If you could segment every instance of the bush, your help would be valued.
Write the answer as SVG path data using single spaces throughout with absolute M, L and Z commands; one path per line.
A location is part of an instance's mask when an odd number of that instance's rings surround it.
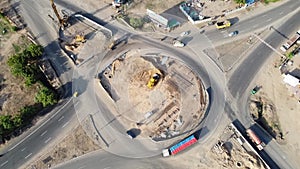
M 54 92 L 51 90 L 45 87 L 44 87 L 36 94 L 35 101 L 35 102 L 40 103 L 44 106 L 42 107 L 47 107 L 49 105 L 53 105 L 57 103 L 57 98 Z
M 134 28 L 139 28 L 143 26 L 143 22 L 142 19 L 138 18 L 130 18 L 129 20 L 129 24 Z
M 23 51 L 11 56 L 8 60 L 7 63 L 11 70 L 12 74 L 16 76 L 20 76 L 24 78 L 26 86 L 29 86 L 35 83 L 38 79 L 40 72 L 37 65 L 37 60 L 42 56 L 43 50 L 42 46 L 33 44 L 31 44 L 24 50 Z M 15 45 L 14 44 L 15 50 L 19 48 Z
M 246 0 L 233 0 L 238 4 L 246 4 Z

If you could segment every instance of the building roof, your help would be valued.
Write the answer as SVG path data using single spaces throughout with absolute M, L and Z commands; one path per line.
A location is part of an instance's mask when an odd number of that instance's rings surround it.
M 293 87 L 295 87 L 300 84 L 299 81 L 299 79 L 289 74 L 285 74 L 287 75 L 284 75 L 284 80 L 283 78 L 284 83 L 285 83 Z

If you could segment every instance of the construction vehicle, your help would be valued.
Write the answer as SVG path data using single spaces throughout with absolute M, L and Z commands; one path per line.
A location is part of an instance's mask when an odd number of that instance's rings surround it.
M 185 139 L 174 145 L 168 149 L 166 149 L 162 150 L 162 156 L 165 157 L 172 155 L 174 155 L 190 146 L 197 142 L 196 136 L 192 135 L 190 136 Z
M 75 42 L 78 42 L 85 43 L 86 41 L 85 37 L 82 35 L 77 34 L 75 37 Z
M 51 4 L 52 7 L 57 18 L 59 22 L 59 26 L 63 29 L 68 26 L 68 21 L 67 23 L 68 18 L 68 17 L 69 16 L 65 15 L 62 17 L 60 16 L 58 12 L 55 3 L 54 5 L 54 0 L 50 0 Z
M 232 26 L 231 25 L 230 21 L 226 20 L 225 21 L 219 22 L 218 22 L 215 24 L 217 29 L 222 29 L 228 27 Z
M 161 75 L 157 73 L 153 73 L 155 74 L 151 75 L 151 77 L 148 82 L 147 85 L 148 88 L 151 89 L 156 85 L 161 77 Z
M 126 0 L 113 0 L 112 2 L 112 6 L 115 8 L 119 8 L 120 7 L 128 1 Z
M 279 48 L 284 52 L 285 52 L 292 46 L 297 42 L 300 37 L 300 31 L 299 29 L 296 33 L 296 35 L 295 35 L 284 44 Z
M 259 138 L 251 129 L 247 129 L 246 131 L 247 135 L 252 141 L 256 146 L 258 149 L 258 150 L 262 150 L 265 145 Z

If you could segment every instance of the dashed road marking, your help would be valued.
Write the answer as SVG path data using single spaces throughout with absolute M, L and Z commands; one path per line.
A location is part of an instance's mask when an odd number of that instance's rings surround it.
M 272 20 L 272 18 L 270 18 L 266 21 L 268 22 Z
M 25 155 L 25 159 L 26 159 L 32 155 L 32 153 L 28 154 L 26 157 Z
M 59 118 L 58 121 L 60 121 L 65 117 L 63 116 Z
M 266 14 L 261 17 L 266 17 L 267 15 Z
M 82 166 L 77 169 L 80 169 L 87 168 L 85 167 L 87 166 Z
M 45 139 L 45 143 L 48 143 L 51 139 L 51 137 L 49 137 L 46 141 Z
M 44 136 L 47 132 L 47 130 L 43 132 L 40 136 Z
M 23 151 L 27 148 L 24 148 L 20 151 Z
M 65 123 L 62 127 L 62 128 L 66 127 L 66 126 L 69 122 L 69 121 Z
M 257 24 L 252 27 L 255 28 L 258 26 L 258 25 Z
M 284 12 L 283 11 L 278 14 L 281 15 L 284 13 Z
M 6 161 L 0 165 L 1 167 L 8 163 L 8 161 Z

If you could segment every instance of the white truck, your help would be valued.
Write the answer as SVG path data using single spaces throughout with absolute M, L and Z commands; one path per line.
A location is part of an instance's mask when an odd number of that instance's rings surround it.
M 285 52 L 293 45 L 297 42 L 300 37 L 300 31 L 299 29 L 296 33 L 296 35 L 295 35 L 291 38 L 284 44 L 279 48 L 284 52 Z

